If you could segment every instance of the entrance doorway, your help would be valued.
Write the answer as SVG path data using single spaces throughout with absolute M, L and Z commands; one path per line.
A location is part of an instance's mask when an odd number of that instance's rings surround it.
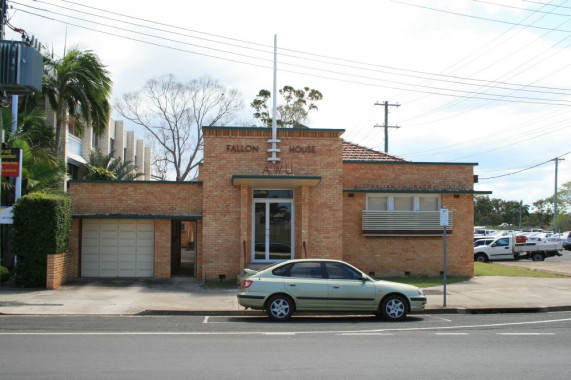
M 171 275 L 179 277 L 195 277 L 196 273 L 196 225 L 197 227 L 196 221 L 185 221 L 173 220 L 171 226 Z
M 292 224 L 293 218 L 293 190 L 254 190 L 253 195 L 253 235 L 252 262 L 286 260 L 294 257 Z

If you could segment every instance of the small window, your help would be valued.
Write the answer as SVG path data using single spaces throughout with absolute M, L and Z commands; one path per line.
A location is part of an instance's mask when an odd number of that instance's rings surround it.
M 395 197 L 394 200 L 394 210 L 397 211 L 413 211 L 413 197 Z
M 419 197 L 419 211 L 437 211 L 439 210 L 438 199 L 437 197 Z
M 362 274 L 354 269 L 348 266 L 341 263 L 329 262 L 325 264 L 327 273 L 329 279 L 338 279 L 359 280 L 362 278 Z
M 254 198 L 271 198 L 292 199 L 293 197 L 293 190 L 254 190 L 253 195 Z
M 388 210 L 388 197 L 384 196 L 385 197 L 375 196 L 370 196 L 368 199 L 367 209 L 369 210 L 380 211 L 384 211 Z
M 321 266 L 321 263 L 317 262 L 297 262 L 299 263 L 294 263 L 290 271 L 290 276 L 300 278 L 310 278 L 319 279 L 323 278 Z

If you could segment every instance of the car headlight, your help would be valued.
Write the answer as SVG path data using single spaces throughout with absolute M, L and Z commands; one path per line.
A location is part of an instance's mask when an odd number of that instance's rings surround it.
M 422 289 L 418 288 L 417 291 L 418 295 L 423 296 L 423 292 Z

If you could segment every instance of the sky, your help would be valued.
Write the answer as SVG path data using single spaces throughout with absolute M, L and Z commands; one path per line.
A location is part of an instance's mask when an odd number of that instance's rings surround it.
M 272 89 L 274 34 L 277 38 L 278 86 L 309 87 L 322 91 L 323 99 L 306 124 L 312 128 L 345 129 L 344 140 L 384 152 L 385 101 L 399 106 L 389 106 L 388 121 L 389 128 L 388 153 L 411 161 L 475 163 L 474 172 L 480 178 L 474 189 L 494 192 L 490 197 L 531 203 L 553 195 L 555 187 L 555 159 L 559 158 L 557 177 L 559 186 L 571 179 L 571 0 L 354 0 L 350 2 L 331 0 L 274 1 L 260 0 L 156 1 L 10 0 L 10 24 L 36 37 L 56 55 L 61 56 L 66 48 L 78 45 L 97 53 L 110 72 L 114 83 L 112 103 L 116 104 L 123 94 L 140 90 L 148 79 L 171 73 L 182 83 L 207 75 L 240 92 L 245 106 L 234 125 L 256 124 L 250 104 L 260 89 Z M 6 29 L 7 39 L 19 39 L 19 34 Z M 133 125 L 126 125 L 142 137 L 143 133 Z M 113 119 L 122 119 L 115 110 Z

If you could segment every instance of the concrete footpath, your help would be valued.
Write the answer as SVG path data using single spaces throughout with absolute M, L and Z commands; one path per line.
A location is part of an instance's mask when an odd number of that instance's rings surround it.
M 233 315 L 259 313 L 254 311 L 246 311 L 237 304 L 237 289 L 213 290 L 204 289 L 201 282 L 195 279 L 182 277 L 162 280 L 76 280 L 67 284 L 56 290 L 34 289 L 21 289 L 10 287 L 0 287 L 0 314 L 19 315 L 133 315 L 163 314 L 214 315 Z M 468 281 L 447 285 L 447 307 L 443 309 L 443 286 L 423 289 L 428 300 L 426 313 L 518 312 L 529 312 L 571 310 L 571 278 L 474 277 Z

